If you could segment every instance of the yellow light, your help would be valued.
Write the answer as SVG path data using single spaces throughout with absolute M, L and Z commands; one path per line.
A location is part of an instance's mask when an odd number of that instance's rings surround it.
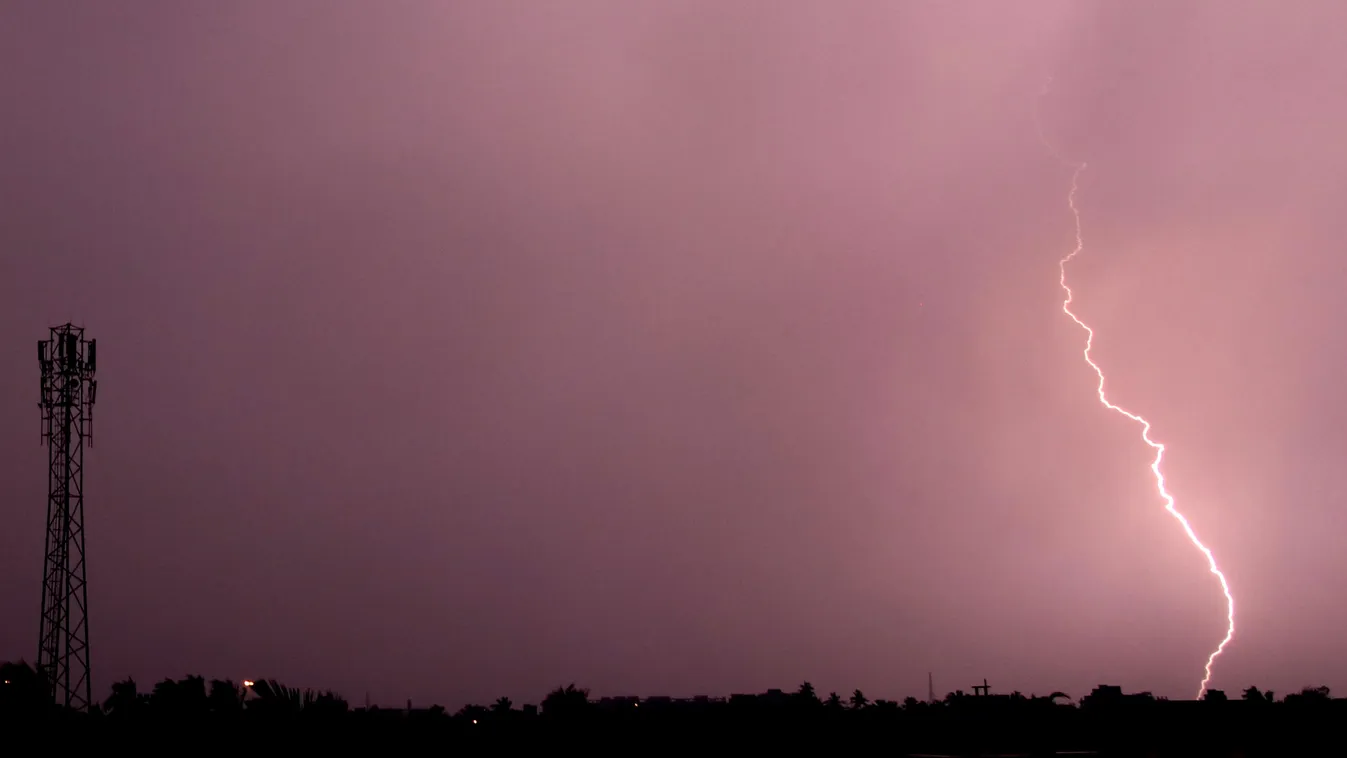
M 479 722 L 475 719 L 473 719 L 472 722 L 473 724 L 477 724 Z
M 251 680 L 244 680 L 242 683 L 245 688 L 250 688 L 254 686 L 255 682 Z

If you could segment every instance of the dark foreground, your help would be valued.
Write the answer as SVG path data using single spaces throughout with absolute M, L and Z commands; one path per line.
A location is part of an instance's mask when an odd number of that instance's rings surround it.
M 1236 701 L 1217 692 L 1205 701 L 1169 701 L 1101 686 L 1077 704 L 1057 692 L 1051 698 L 953 693 L 937 703 L 869 701 L 857 691 L 846 702 L 836 695 L 820 699 L 806 682 L 795 694 L 778 691 L 725 698 L 606 698 L 596 701 L 574 686 L 553 690 L 538 707 L 517 708 L 505 697 L 490 706 L 468 706 L 451 715 L 443 709 L 354 709 L 333 693 L 302 692 L 271 682 L 212 682 L 209 689 L 203 679 L 166 680 L 144 694 L 129 680 L 115 684 L 112 695 L 83 713 L 49 706 L 34 683 L 17 678 L 31 670 L 9 666 L 0 691 L 0 754 L 25 754 L 44 745 L 87 743 L 100 747 L 242 750 L 286 746 L 454 754 L 546 749 L 577 749 L 592 753 L 664 753 L 672 751 L 722 754 L 812 750 L 905 756 L 1278 756 L 1347 754 L 1347 701 L 1330 698 L 1326 689 L 1308 690 L 1279 700 L 1252 688 Z
M 55 716 L 6 724 L 4 733 L 14 747 L 37 745 L 38 734 L 60 734 L 62 740 L 131 749 L 185 744 L 247 751 L 259 745 L 398 750 L 452 754 L 575 748 L 591 753 L 648 753 L 674 750 L 718 753 L 815 750 L 913 756 L 1044 756 L 1067 755 L 1128 756 L 1271 756 L 1344 754 L 1341 704 L 1292 711 L 1280 704 L 1246 707 L 1244 703 L 1228 703 L 1217 712 L 1198 703 L 1172 703 L 1128 712 L 1090 713 L 1064 705 L 1059 712 L 881 712 L 764 712 L 751 707 L 726 706 L 719 712 L 672 711 L 636 714 L 592 713 L 584 715 L 501 715 L 472 723 L 458 716 L 388 710 L 363 711 L 290 718 L 260 713 L 171 717 Z

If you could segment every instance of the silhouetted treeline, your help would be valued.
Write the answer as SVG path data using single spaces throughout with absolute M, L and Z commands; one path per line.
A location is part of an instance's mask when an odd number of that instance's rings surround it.
M 661 751 L 675 745 L 713 752 L 748 752 L 785 748 L 852 749 L 893 754 L 984 755 L 1049 755 L 1065 751 L 1122 756 L 1276 756 L 1302 751 L 1343 753 L 1344 739 L 1338 726 L 1347 715 L 1347 701 L 1332 699 L 1327 688 L 1309 688 L 1281 699 L 1252 687 L 1235 699 L 1213 689 L 1203 701 L 1173 701 L 1102 685 L 1076 703 L 1060 692 L 1045 696 L 951 693 L 939 702 L 870 700 L 861 692 L 820 696 L 807 681 L 796 690 L 717 698 L 619 697 L 591 698 L 588 691 L 570 684 L 552 691 L 537 705 L 516 706 L 507 698 L 450 712 L 442 708 L 353 708 L 336 693 L 290 688 L 272 680 L 240 683 L 194 677 L 165 680 L 144 691 L 131 678 L 115 684 L 106 699 L 84 714 L 51 707 L 34 669 L 23 663 L 0 663 L 0 721 L 11 744 L 23 745 L 43 734 L 96 737 L 104 746 L 153 747 L 169 735 L 194 735 L 204 747 L 245 748 L 260 739 L 299 738 L 307 745 L 415 745 L 418 750 L 495 751 L 521 747 L 561 746 L 640 752 Z

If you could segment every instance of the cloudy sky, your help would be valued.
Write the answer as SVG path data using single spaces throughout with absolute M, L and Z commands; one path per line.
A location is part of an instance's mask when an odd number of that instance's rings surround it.
M 1347 612 L 1338 590 L 1347 565 L 1347 400 L 1343 400 L 1347 205 L 1347 6 L 1336 2 L 1088 2 L 475 0 L 470 2 L 239 0 L 235 2 L 4 2 L 0 42 L 0 594 L 0 659 L 35 657 L 48 451 L 38 445 L 36 341 L 53 325 L 74 320 L 101 342 L 96 446 L 85 460 L 95 696 L 121 677 L 270 677 L 383 703 L 532 700 L 571 680 L 600 694 L 724 694 L 798 685 L 896 698 L 990 682 L 994 691 L 1085 693 L 1098 682 L 1191 698 L 1225 622 L 1220 588 L 1156 496 L 1138 426 L 1098 406 L 1080 332 L 1062 312 L 1057 263 L 1075 242 L 1066 196 L 1072 174 L 1037 140 L 1033 112 L 1064 155 L 1090 163 L 1079 185 L 1085 249 L 1067 270 L 1115 400 L 1153 420 L 1173 493 L 1226 570 L 1236 594 L 1239 633 L 1217 665 L 1213 687 L 1347 688 Z

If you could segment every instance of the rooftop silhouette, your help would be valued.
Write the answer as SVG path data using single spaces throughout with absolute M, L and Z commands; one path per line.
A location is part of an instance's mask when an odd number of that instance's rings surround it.
M 273 680 L 238 682 L 191 677 L 163 680 L 144 691 L 132 678 L 115 683 L 104 699 L 84 713 L 52 705 L 39 673 L 25 662 L 0 664 L 0 720 L 10 738 L 57 723 L 72 733 L 134 743 L 182 729 L 227 740 L 292 735 L 307 741 L 364 742 L 386 746 L 397 743 L 491 750 L 525 745 L 658 747 L 677 742 L 751 749 L 807 743 L 833 749 L 869 746 L 907 756 L 1042 755 L 1072 754 L 1122 756 L 1277 755 L 1315 745 L 1322 749 L 1341 741 L 1335 726 L 1347 712 L 1347 700 L 1333 698 L 1327 687 L 1309 688 L 1280 698 L 1251 686 L 1235 698 L 1213 688 L 1199 701 L 1170 701 L 1147 692 L 1125 693 L 1119 686 L 1101 685 L 1076 701 L 1061 691 L 1048 694 L 993 693 L 986 681 L 936 700 L 871 700 L 861 691 L 820 695 L 808 681 L 791 691 L 773 688 L 761 693 L 687 697 L 629 695 L 597 697 L 572 683 L 552 689 L 538 704 L 517 705 L 507 698 L 450 712 L 441 706 L 353 707 L 337 693 L 290 687 Z

